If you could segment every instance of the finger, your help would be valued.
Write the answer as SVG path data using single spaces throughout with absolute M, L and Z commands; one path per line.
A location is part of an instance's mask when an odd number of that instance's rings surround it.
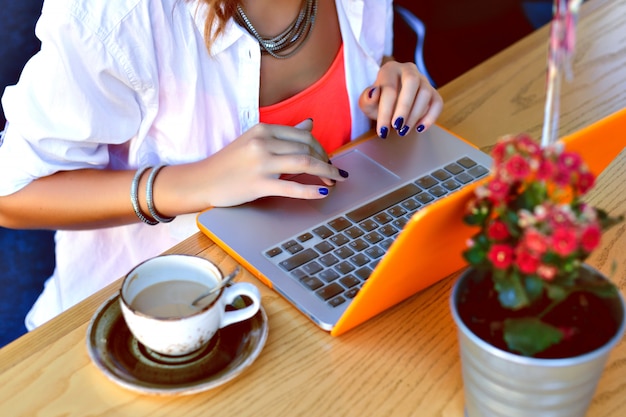
M 418 121 L 423 123 L 423 119 L 429 110 L 430 107 L 434 102 L 435 95 L 439 94 L 429 86 L 428 87 L 422 86 L 416 94 L 414 102 L 407 119 L 406 120 L 406 127 L 419 127 Z
M 359 107 L 367 117 L 371 120 L 376 120 L 378 115 L 378 109 L 380 94 L 381 89 L 377 86 L 371 86 L 363 90 L 359 98 Z
M 280 155 L 273 158 L 271 164 L 273 165 L 270 169 L 273 173 L 286 174 L 308 174 L 324 180 L 327 185 L 331 185 L 337 181 L 343 181 L 347 179 L 349 175 L 346 171 L 332 165 L 319 160 L 309 155 L 299 154 L 297 155 L 292 154 L 288 155 Z
M 325 162 L 329 161 L 329 158 L 326 152 L 320 143 L 315 139 L 311 133 L 312 125 L 313 121 L 309 118 L 304 121 L 299 123 L 298 125 L 304 126 L 304 128 L 300 128 L 281 125 L 271 125 L 272 132 L 272 136 L 277 139 L 299 143 L 307 145 L 308 149 L 305 153 L 308 153 Z M 303 148 L 299 148 L 301 152 Z
M 401 86 L 396 102 L 392 117 L 392 126 L 403 136 L 406 134 L 410 126 L 415 122 L 415 118 L 411 122 L 411 117 L 415 104 L 416 97 L 424 88 L 423 83 L 425 80 L 413 66 L 404 65 L 401 67 L 400 78 Z
M 279 180 L 273 180 L 266 185 L 265 189 L 269 191 L 267 195 L 303 199 L 321 199 L 327 197 L 330 193 L 330 188 L 320 185 L 303 184 L 293 181 L 277 179 Z
M 416 122 L 416 130 L 419 132 L 423 131 L 427 129 L 434 124 L 441 113 L 443 108 L 443 100 L 438 92 L 434 91 L 435 94 L 432 95 L 430 103 L 428 106 L 428 109 L 425 115 Z

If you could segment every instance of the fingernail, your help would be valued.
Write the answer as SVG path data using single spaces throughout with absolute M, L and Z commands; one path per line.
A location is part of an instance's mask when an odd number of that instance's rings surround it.
M 349 173 L 346 171 L 342 169 L 338 169 L 340 176 L 344 178 L 348 178 L 349 177 Z
M 388 132 L 388 128 L 385 126 L 384 126 L 380 129 L 379 136 L 380 138 L 385 139 L 387 136 Z
M 368 97 L 371 99 L 372 98 L 374 93 L 376 89 L 376 87 L 374 87 L 370 89 L 368 93 Z
M 422 132 L 425 128 L 425 126 L 421 124 L 419 126 L 418 125 L 416 129 L 417 131 L 418 132 Z
M 399 131 L 399 135 L 401 136 L 405 136 L 409 130 L 409 126 L 405 126 Z
M 318 189 L 319 194 L 322 195 L 328 195 L 329 191 L 328 188 L 322 187 Z
M 404 121 L 403 117 L 399 117 L 395 120 L 394 124 L 394 128 L 397 130 L 398 130 L 403 127 Z

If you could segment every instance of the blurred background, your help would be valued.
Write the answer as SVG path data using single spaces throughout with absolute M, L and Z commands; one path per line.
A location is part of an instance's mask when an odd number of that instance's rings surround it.
M 424 70 L 428 72 L 433 84 L 440 87 L 518 40 L 535 29 L 549 22 L 551 15 L 552 0 L 395 0 L 396 5 L 404 8 L 403 13 L 398 8 L 394 25 L 395 36 L 394 55 L 400 61 L 422 60 Z M 52 231 L 40 231 L 12 230 L 0 228 L 0 285 L 2 289 L 0 303 L 0 348 L 26 332 L 23 322 L 25 315 L 43 287 L 43 282 L 52 273 L 54 266 L 54 243 Z M 3 29 L 0 33 L 0 96 L 7 85 L 15 84 L 26 61 L 39 49 L 40 45 L 34 34 L 34 28 L 42 6 L 43 0 L 0 0 L 0 19 Z M 0 110 L 0 130 L 4 128 L 5 120 L 4 111 Z

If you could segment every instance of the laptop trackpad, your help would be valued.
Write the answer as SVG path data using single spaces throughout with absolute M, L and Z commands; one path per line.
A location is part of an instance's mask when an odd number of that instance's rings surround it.
M 339 182 L 332 188 L 329 196 L 320 200 L 306 200 L 310 205 L 324 214 L 329 214 L 346 210 L 353 207 L 368 198 L 380 193 L 399 181 L 399 177 L 380 164 L 355 148 L 332 159 L 334 165 L 348 172 L 350 177 L 345 181 Z M 304 183 L 313 183 L 303 175 L 297 175 L 292 180 Z M 316 178 L 316 184 L 320 184 L 319 179 Z

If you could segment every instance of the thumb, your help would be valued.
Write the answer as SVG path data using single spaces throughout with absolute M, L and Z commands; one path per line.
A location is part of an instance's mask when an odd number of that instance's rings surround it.
M 376 120 L 378 116 L 378 108 L 380 96 L 380 88 L 376 86 L 371 86 L 364 90 L 359 98 L 359 107 L 367 117 L 371 120 Z
M 313 125 L 313 120 L 312 118 L 308 118 L 293 126 L 299 129 L 306 130 L 310 132 L 312 131 Z

